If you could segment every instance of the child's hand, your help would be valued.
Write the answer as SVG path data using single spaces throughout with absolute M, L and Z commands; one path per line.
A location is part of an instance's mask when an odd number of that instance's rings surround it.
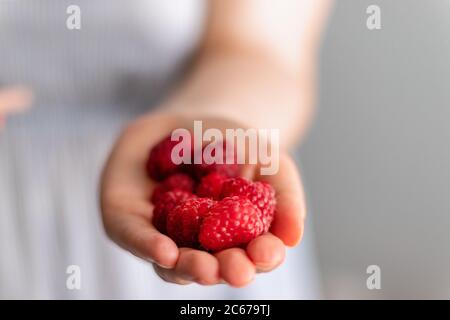
M 302 237 L 305 214 L 305 205 L 302 185 L 295 165 L 287 154 L 281 154 L 278 174 L 264 177 L 277 191 L 277 208 L 275 218 L 269 233 L 260 236 L 249 243 L 246 250 L 235 248 L 224 250 L 213 255 L 206 252 L 188 248 L 178 248 L 170 238 L 157 231 L 151 223 L 153 207 L 149 200 L 154 184 L 145 174 L 145 164 L 150 148 L 175 128 L 188 127 L 188 120 L 170 115 L 152 115 L 140 119 L 126 129 L 117 142 L 105 167 L 101 187 L 101 201 L 103 220 L 106 231 L 112 240 L 130 252 L 154 264 L 155 270 L 162 279 L 173 283 L 184 284 L 195 282 L 202 284 L 216 284 L 224 281 L 232 286 L 239 287 L 246 285 L 252 280 L 256 272 L 269 272 L 282 263 L 285 255 L 285 245 L 292 246 L 296 245 Z M 239 127 L 237 124 L 219 120 L 204 121 L 204 125 L 221 129 Z M 253 178 L 257 180 L 259 170 L 250 170 L 255 172 Z

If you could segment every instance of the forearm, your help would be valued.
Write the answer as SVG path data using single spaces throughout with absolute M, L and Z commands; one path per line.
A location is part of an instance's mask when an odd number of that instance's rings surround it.
M 247 52 L 239 52 L 231 50 L 204 51 L 191 71 L 178 89 L 173 93 L 166 106 L 170 111 L 196 118 L 209 117 L 220 117 L 232 120 L 254 128 L 273 128 L 280 129 L 281 140 L 286 148 L 302 136 L 310 121 L 312 112 L 313 100 L 313 79 L 312 68 L 301 70 L 289 70 L 269 57 L 259 53 Z
M 320 34 L 330 4 L 330 0 L 289 0 L 278 2 L 254 0 L 246 1 L 235 0 L 223 1 L 210 1 L 210 12 L 206 31 L 195 63 L 179 87 L 171 96 L 165 107 L 172 112 L 183 113 L 191 117 L 222 117 L 256 128 L 280 128 L 280 140 L 286 148 L 303 136 L 310 123 L 314 103 L 315 65 Z

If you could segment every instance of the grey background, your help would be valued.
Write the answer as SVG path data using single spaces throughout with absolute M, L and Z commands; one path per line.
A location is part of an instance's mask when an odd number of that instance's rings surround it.
M 318 112 L 313 130 L 301 150 L 303 172 L 313 218 L 325 298 L 450 298 L 450 169 L 450 86 L 450 1 L 405 1 L 338 1 L 335 5 L 323 42 L 321 57 Z M 368 291 L 366 287 L 366 267 L 372 263 L 381 267 L 381 290 Z M 381 30 L 369 31 L 366 26 L 366 9 L 371 3 L 381 7 Z

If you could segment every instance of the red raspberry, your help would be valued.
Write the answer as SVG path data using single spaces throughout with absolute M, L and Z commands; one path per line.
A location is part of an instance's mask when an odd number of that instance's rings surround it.
M 204 217 L 208 214 L 211 207 L 216 201 L 206 198 L 196 198 L 194 199 L 189 199 L 182 202 L 169 212 L 167 219 L 167 231 L 169 236 L 176 242 L 179 247 L 191 247 L 195 248 L 199 247 L 199 243 L 198 239 L 199 229 Z
M 205 153 L 204 153 L 206 146 L 202 149 L 202 164 L 193 164 L 190 168 L 192 172 L 195 177 L 200 178 L 213 172 L 217 172 L 228 177 L 236 177 L 239 173 L 240 167 L 237 163 L 237 156 L 234 152 L 233 163 L 227 163 L 227 157 L 228 151 L 225 143 L 222 144 L 222 141 L 216 143 L 219 143 L 223 145 L 223 158 L 222 163 L 217 163 L 207 164 L 205 161 Z M 215 149 L 212 153 L 213 157 L 215 154 Z
M 225 181 L 227 177 L 217 172 L 213 172 L 202 178 L 197 188 L 196 192 L 198 196 L 203 197 L 207 197 L 212 198 L 219 201 L 222 190 L 222 186 Z
M 170 211 L 180 203 L 185 200 L 192 198 L 196 196 L 191 193 L 185 191 L 179 190 L 170 191 L 165 193 L 161 195 L 160 200 L 156 205 L 153 211 L 153 217 L 152 221 L 154 226 L 162 233 L 167 234 L 167 216 Z
M 215 172 L 219 173 L 228 177 L 234 177 L 238 175 L 240 170 L 240 169 L 239 165 L 235 164 L 227 164 L 223 163 L 225 164 L 196 164 L 194 165 L 195 169 L 194 168 L 195 173 L 194 173 L 196 177 L 201 177 L 213 172 Z
M 159 181 L 173 173 L 182 169 L 182 165 L 173 163 L 171 158 L 171 154 L 173 147 L 179 143 L 178 141 L 172 141 L 170 135 L 161 141 L 155 146 L 151 150 L 147 161 L 146 168 L 149 176 L 155 180 Z
M 263 223 L 264 227 L 264 232 L 268 231 L 270 227 L 274 217 L 276 206 L 275 190 L 269 183 L 265 182 L 258 181 L 252 183 L 247 189 L 247 198 L 255 205 L 260 209 L 261 213 L 260 217 Z
M 189 176 L 185 174 L 181 173 L 177 173 L 170 176 L 161 182 L 163 183 L 156 186 L 153 192 L 151 200 L 154 204 L 158 203 L 162 195 L 168 191 L 176 190 L 180 190 L 190 192 L 188 193 L 193 193 L 195 183 L 193 179 Z
M 222 188 L 222 195 L 221 193 L 222 198 L 232 196 L 244 194 L 248 187 L 252 182 L 246 179 L 239 177 L 235 178 L 232 178 L 228 179 L 223 183 Z
M 254 182 L 241 178 L 236 178 L 232 179 L 229 179 L 223 183 L 222 192 L 221 197 L 238 196 L 244 196 L 260 209 L 261 216 L 260 217 L 264 226 L 264 232 L 268 231 L 272 222 L 276 206 L 275 191 L 269 183 L 260 181 Z
M 264 228 L 262 222 L 259 217 L 261 213 L 259 209 L 244 197 L 235 196 L 225 198 L 212 207 L 209 213 L 204 219 L 200 228 L 199 241 L 203 248 L 214 252 L 233 247 L 239 246 L 243 246 L 262 233 Z

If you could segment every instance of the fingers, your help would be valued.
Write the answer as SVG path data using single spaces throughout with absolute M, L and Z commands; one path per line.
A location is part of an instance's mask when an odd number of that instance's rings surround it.
M 192 281 L 191 280 L 187 280 L 179 276 L 175 273 L 173 269 L 169 269 L 163 268 L 155 264 L 153 264 L 154 270 L 159 277 L 163 280 L 167 282 L 176 284 L 181 285 L 187 285 L 192 283 Z
M 219 262 L 214 256 L 206 252 L 187 248 L 181 248 L 178 260 L 174 269 L 167 269 L 156 266 L 154 267 L 156 272 L 163 280 L 174 283 L 181 284 L 187 284 L 194 282 L 204 285 L 211 285 L 219 283 L 220 279 L 219 274 Z
M 256 272 L 255 265 L 252 263 L 243 249 L 235 248 L 231 248 L 220 252 L 215 254 L 216 258 L 218 259 L 220 270 L 220 275 L 223 280 L 231 286 L 236 287 L 242 287 L 248 284 L 252 281 L 254 277 Z
M 214 256 L 206 252 L 187 248 L 181 248 L 179 258 L 175 268 L 171 269 L 162 268 L 158 266 L 154 266 L 156 273 L 164 280 L 172 283 L 183 284 L 188 284 L 194 282 L 204 285 L 211 285 L 221 283 L 223 281 L 234 287 L 242 287 L 250 283 L 254 278 L 256 271 L 255 266 L 249 258 L 243 249 L 234 248 L 225 250 L 215 254 Z
M 275 216 L 270 230 L 273 234 L 281 239 L 287 246 L 294 246 L 300 241 L 303 234 L 304 220 L 306 213 L 304 194 L 303 188 L 301 184 L 301 180 L 295 164 L 289 156 L 285 155 L 280 155 L 280 164 L 278 173 L 274 175 L 261 176 L 258 178 L 267 181 L 275 188 L 277 196 L 277 206 Z
M 143 259 L 157 264 L 166 268 L 170 268 L 174 267 L 177 261 L 179 252 L 175 243 L 168 237 L 160 233 L 154 228 L 146 217 L 140 215 L 117 212 L 113 214 L 104 214 L 104 221 L 105 229 L 110 238 L 123 248 L 129 251 L 133 254 Z
M 242 287 L 249 284 L 254 278 L 256 271 L 261 272 L 267 272 L 272 270 L 281 264 L 285 256 L 285 248 L 283 242 L 272 234 L 268 233 L 253 240 L 247 247 L 247 252 L 239 248 L 228 249 L 215 254 L 215 257 L 206 252 L 187 248 L 181 248 L 178 260 L 175 267 L 172 269 L 163 268 L 159 266 L 154 266 L 156 273 L 164 280 L 170 282 L 184 285 L 194 282 L 204 285 L 211 285 L 219 283 L 222 280 L 234 287 Z
M 248 256 L 255 266 L 258 272 L 267 272 L 272 270 L 279 266 L 283 261 L 285 257 L 285 247 L 282 241 L 277 237 L 270 233 L 268 233 L 258 237 L 250 242 L 247 247 L 246 251 Z

